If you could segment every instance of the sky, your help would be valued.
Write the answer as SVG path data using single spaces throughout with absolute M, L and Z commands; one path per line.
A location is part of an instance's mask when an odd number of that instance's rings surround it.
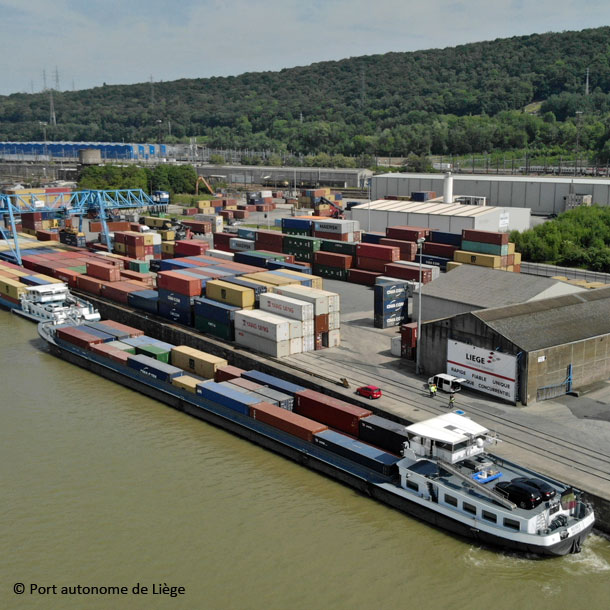
M 272 71 L 324 61 L 366 55 L 449 47 L 466 43 L 528 34 L 574 30 L 610 25 L 610 1 L 601 0 L 343 0 L 0 0 L 0 17 L 3 25 L 0 40 L 1 71 L 0 96 L 18 92 L 39 92 L 45 85 L 62 90 L 84 89 L 107 84 L 124 84 L 235 75 L 247 72 Z

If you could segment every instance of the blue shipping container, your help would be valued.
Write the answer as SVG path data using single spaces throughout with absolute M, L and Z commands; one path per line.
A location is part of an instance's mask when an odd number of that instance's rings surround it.
M 421 257 L 421 263 L 427 265 L 431 265 L 439 267 L 442 271 L 446 271 L 447 263 L 453 259 L 443 257 L 428 255 L 416 255 L 415 262 L 419 263 Z
M 381 239 L 385 238 L 386 234 L 373 232 L 362 233 L 362 243 L 379 244 Z
M 165 289 L 159 288 L 158 291 L 158 299 L 160 303 L 162 302 L 181 309 L 190 309 L 194 302 L 194 297 L 170 291 Z
M 433 243 L 437 243 L 456 246 L 461 247 L 462 238 L 461 233 L 459 234 L 437 231 L 431 231 L 429 241 Z
M 102 338 L 104 343 L 110 342 L 115 340 L 117 338 L 112 335 L 94 328 L 87 326 L 85 330 L 90 334 L 95 336 L 99 338 Z
M 244 228 L 238 228 L 237 235 L 239 238 L 251 240 L 255 240 L 256 238 L 256 230 L 252 229 Z
M 128 304 L 132 307 L 155 314 L 158 313 L 158 292 L 154 290 L 144 290 L 128 293 Z
M 288 262 L 270 260 L 267 264 L 267 268 L 271 270 L 286 269 L 303 273 L 308 274 L 312 274 L 311 268 L 293 263 L 286 263 Z
M 245 372 L 240 375 L 244 378 L 279 391 L 293 396 L 297 393 L 305 390 L 307 388 L 283 380 L 274 376 L 254 370 Z
M 214 382 L 208 382 L 204 384 L 198 384 L 196 388 L 196 394 L 206 399 L 236 411 L 249 416 L 249 405 L 253 405 L 263 401 L 258 397 L 254 397 L 242 392 L 228 388 Z
M 174 322 L 188 326 L 192 326 L 193 314 L 190 306 L 186 309 L 176 307 L 166 302 L 159 301 L 158 306 L 158 312 L 161 316 Z
M 388 301 L 399 299 L 406 299 L 408 295 L 408 288 L 406 284 L 376 284 L 374 287 L 374 299 L 375 305 Z
M 260 255 L 252 254 L 245 251 L 240 252 L 235 252 L 234 257 L 234 262 L 250 265 L 258 267 L 266 268 L 267 264 L 267 258 Z
M 170 381 L 175 378 L 185 374 L 183 370 L 179 368 L 159 361 L 150 357 L 139 354 L 137 355 L 129 355 L 127 362 L 129 367 L 138 371 L 144 375 L 162 381 Z
M 216 301 L 202 297 L 197 297 L 194 301 L 194 311 L 195 315 L 210 319 L 222 323 L 220 324 L 230 325 L 234 319 L 235 312 L 242 309 L 238 307 L 229 305 Z
M 396 464 L 401 458 L 351 438 L 343 434 L 330 430 L 325 430 L 314 435 L 314 444 L 321 446 L 335 453 L 383 474 L 390 477 L 396 471 Z
M 283 229 L 291 229 L 304 230 L 308 231 L 311 229 L 312 221 L 313 220 L 294 218 L 282 218 L 281 221 L 281 225 Z
M 122 331 L 105 324 L 102 322 L 88 322 L 84 326 L 100 331 L 117 339 L 130 338 L 130 333 L 126 331 Z

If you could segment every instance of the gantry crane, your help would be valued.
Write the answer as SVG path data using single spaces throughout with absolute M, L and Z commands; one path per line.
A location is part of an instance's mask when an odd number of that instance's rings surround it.
M 117 189 L 113 190 L 84 190 L 71 193 L 68 202 L 65 201 L 66 194 L 7 195 L 0 193 L 0 215 L 9 217 L 10 233 L 0 221 L 0 234 L 7 243 L 19 265 L 22 263 L 18 238 L 16 228 L 16 217 L 25 212 L 52 212 L 54 218 L 65 218 L 73 216 L 79 216 L 79 231 L 82 230 L 83 217 L 92 213 L 96 214 L 102 223 L 104 239 L 110 252 L 111 249 L 110 239 L 107 223 L 107 215 L 109 211 L 126 209 L 153 208 L 157 209 L 166 207 L 154 201 L 141 189 Z M 10 246 L 12 238 L 15 246 Z

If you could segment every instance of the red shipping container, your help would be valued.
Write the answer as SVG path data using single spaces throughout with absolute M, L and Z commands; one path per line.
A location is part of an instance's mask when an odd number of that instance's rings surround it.
M 313 439 L 313 435 L 327 429 L 327 426 L 318 422 L 298 414 L 276 406 L 266 402 L 262 402 L 250 407 L 250 416 L 254 419 L 261 421 L 310 443 Z
M 445 244 L 441 244 L 432 242 L 424 242 L 423 247 L 423 253 L 428 255 L 437 256 L 453 259 L 454 252 L 459 249 L 457 246 Z
M 210 222 L 206 221 L 183 220 L 181 224 L 191 229 L 192 232 L 199 234 L 211 233 L 212 229 L 212 226 Z
M 294 412 L 357 437 L 360 419 L 372 415 L 371 411 L 312 390 L 304 390 L 295 394 Z
M 258 230 L 256 233 L 255 238 L 256 245 L 266 245 L 270 244 L 282 247 L 284 236 L 281 232 L 277 231 Z
M 154 279 L 152 275 L 129 270 L 120 271 L 120 279 L 127 281 L 137 281 L 142 283 L 150 287 L 154 286 Z
M 116 282 L 120 281 L 120 270 L 118 267 L 93 261 L 86 263 L 87 275 L 99 279 L 109 282 Z
M 143 247 L 145 245 L 144 241 L 144 237 L 142 234 L 133 232 L 127 232 L 123 235 L 125 235 L 125 244 L 129 246 Z
M 221 210 L 217 213 L 224 219 L 232 219 L 234 216 L 233 211 L 231 210 Z
M 81 348 L 86 349 L 91 345 L 96 344 L 103 343 L 104 339 L 89 333 L 77 327 L 69 326 L 70 327 L 58 328 L 56 334 L 58 338 Z
M 319 231 L 314 231 L 312 236 L 322 239 L 327 239 L 346 242 L 353 241 L 353 232 L 339 234 Z
M 361 270 L 352 268 L 348 270 L 348 281 L 352 283 L 360 284 L 370 286 L 374 285 L 377 277 L 383 275 L 383 273 L 369 271 L 365 270 Z
M 239 378 L 246 370 L 236 367 L 232 365 L 226 365 L 228 366 L 218 367 L 215 372 L 214 377 L 215 382 L 219 383 L 223 381 L 228 381 L 232 379 Z
M 76 288 L 77 286 L 77 279 L 79 275 L 83 275 L 80 272 L 65 268 L 60 268 L 55 270 L 54 277 L 68 284 L 69 287 Z
M 317 334 L 321 333 L 328 332 L 329 328 L 329 314 L 319 314 L 314 317 L 314 333 Z
M 158 273 L 157 278 L 157 283 L 158 287 L 174 292 L 189 296 L 200 296 L 201 292 L 201 282 L 198 278 L 182 275 L 178 272 L 174 271 L 163 271 Z
M 59 241 L 59 234 L 57 231 L 43 230 L 36 230 L 36 237 L 38 241 Z
M 464 240 L 482 243 L 487 243 L 497 245 L 507 245 L 509 242 L 509 233 L 504 233 L 491 231 L 475 230 L 470 230 L 464 229 L 462 232 L 462 239 Z
M 236 210 L 238 211 L 234 211 L 234 218 L 239 219 L 245 219 L 249 217 L 249 212 L 245 210 Z
M 107 326 L 109 326 L 115 329 L 120 331 L 129 333 L 132 338 L 144 335 L 144 332 L 136 328 L 111 320 L 103 320 L 102 323 Z
M 356 267 L 359 269 L 383 273 L 384 272 L 387 261 L 379 259 L 356 256 Z
M 386 237 L 396 239 L 415 242 L 421 238 L 427 238 L 429 235 L 430 229 L 425 227 L 407 226 L 386 227 Z
M 398 247 L 400 251 L 400 260 L 406 260 L 411 261 L 415 260 L 415 256 L 417 253 L 417 244 L 414 242 L 392 239 L 388 238 L 382 238 L 380 241 L 380 245 L 385 245 L 389 246 Z
M 230 239 L 231 239 L 237 236 L 235 234 L 220 232 L 216 232 L 218 233 L 214 233 L 213 241 L 215 249 L 225 250 L 226 251 L 230 251 L 229 245 Z
M 314 253 L 314 262 L 318 264 L 343 269 L 350 269 L 353 261 L 352 256 L 336 253 L 318 251 Z
M 129 355 L 125 350 L 121 350 L 106 343 L 101 343 L 97 344 L 93 344 L 89 346 L 90 351 L 98 355 L 109 358 L 116 362 L 126 363 Z
M 101 293 L 103 297 L 116 302 L 127 304 L 128 302 L 128 295 L 130 292 L 146 290 L 150 287 L 140 282 L 125 282 L 121 281 L 117 282 L 106 284 L 102 287 L 102 291 Z
M 79 275 L 76 280 L 76 286 L 78 289 L 94 295 L 100 295 L 105 282 L 99 279 L 90 277 L 83 275 Z
M 374 244 L 362 243 L 357 245 L 356 250 L 357 256 L 360 257 L 373 258 L 382 260 L 389 262 L 400 260 L 400 249 L 397 247 Z
M 402 344 L 412 348 L 416 346 L 417 340 L 417 322 L 402 325 L 400 330 L 401 334 Z
M 386 264 L 384 275 L 391 277 L 415 281 L 419 281 L 419 266 L 415 265 L 411 266 L 400 264 L 392 264 Z M 432 281 L 432 271 L 427 268 L 422 268 L 421 271 L 422 283 L 425 284 Z

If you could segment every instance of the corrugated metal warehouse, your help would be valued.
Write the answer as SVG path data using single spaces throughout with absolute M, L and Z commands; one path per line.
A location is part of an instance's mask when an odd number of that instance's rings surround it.
M 458 175 L 453 175 L 453 191 L 455 196 L 485 196 L 489 205 L 513 207 L 528 207 L 534 214 L 547 215 L 553 213 L 558 214 L 566 210 L 565 197 L 572 193 L 592 196 L 592 202 L 601 205 L 610 205 L 610 179 L 605 178 L 514 176 L 480 175 Z M 373 199 L 381 199 L 390 196 L 409 196 L 416 191 L 435 191 L 438 195 L 442 195 L 444 174 L 393 173 L 373 176 L 371 186 L 371 195 Z
M 495 396 L 506 401 L 526 405 L 538 400 L 555 397 L 597 382 L 606 381 L 610 376 L 610 287 L 503 307 L 470 312 L 422 324 L 420 354 L 422 368 L 429 376 L 444 371 L 467 379 L 465 386 Z
M 508 231 L 517 230 L 522 231 L 530 228 L 531 211 L 526 208 L 506 208 L 490 206 L 477 206 L 471 205 L 389 200 L 378 200 L 356 206 L 351 208 L 351 218 L 359 221 L 362 229 L 369 231 L 385 231 L 386 227 L 407 225 L 432 228 L 439 231 L 461 234 L 463 229 L 471 229 L 493 231 Z
M 343 188 L 351 187 L 356 188 L 365 188 L 373 172 L 367 169 L 354 169 L 344 168 L 340 169 L 301 167 L 283 167 L 231 165 L 218 166 L 197 166 L 198 174 L 207 177 L 221 177 L 229 183 L 254 184 L 262 184 L 291 187 L 310 186 L 316 185 Z
M 422 321 L 443 318 L 467 312 L 555 297 L 582 292 L 585 288 L 550 278 L 507 272 L 479 266 L 464 264 L 448 273 L 444 273 L 436 280 L 422 286 Z M 418 298 L 413 300 L 413 320 L 418 318 Z

